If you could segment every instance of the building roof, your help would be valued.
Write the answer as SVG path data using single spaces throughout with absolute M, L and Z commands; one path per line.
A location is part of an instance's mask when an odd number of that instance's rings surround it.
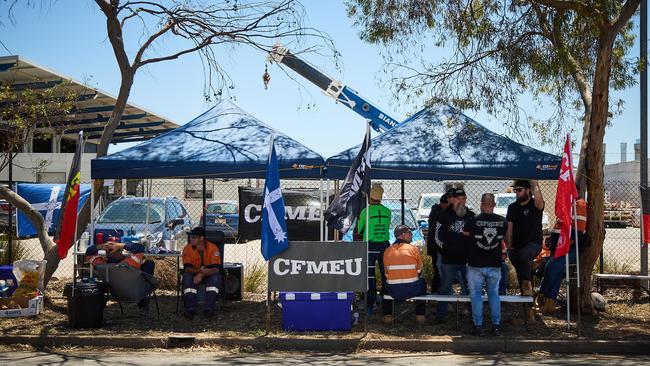
M 79 131 L 83 130 L 86 138 L 91 142 L 98 144 L 104 127 L 114 109 L 116 98 L 108 93 L 45 68 L 15 55 L 11 56 L 0 57 L 0 84 L 10 84 L 14 90 L 33 89 L 44 89 L 68 82 L 67 88 L 73 88 L 78 95 L 72 113 L 68 115 L 62 123 L 67 127 L 63 133 L 64 138 L 75 138 Z M 114 134 L 111 143 L 131 142 L 147 140 L 174 129 L 179 126 L 169 119 L 147 110 L 132 103 L 127 103 L 121 121 Z

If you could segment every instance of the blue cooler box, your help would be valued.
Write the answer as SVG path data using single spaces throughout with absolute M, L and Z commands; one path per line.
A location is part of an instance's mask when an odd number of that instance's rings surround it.
M 280 292 L 280 300 L 282 307 L 282 326 L 284 331 L 324 331 L 328 330 L 343 331 L 347 331 L 351 330 L 352 322 L 352 303 L 354 296 L 354 292 L 328 292 L 324 293 L 290 292 L 284 293 Z
M 0 267 L 0 280 L 5 280 L 8 288 L 8 293 L 4 295 L 10 297 L 18 286 L 18 282 L 15 277 L 13 273 L 13 265 L 5 265 Z

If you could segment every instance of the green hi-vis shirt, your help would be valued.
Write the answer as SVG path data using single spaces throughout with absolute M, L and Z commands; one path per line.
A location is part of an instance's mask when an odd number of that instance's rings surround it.
M 382 242 L 389 241 L 389 233 L 391 221 L 391 210 L 380 204 L 376 204 L 363 209 L 360 214 L 357 224 L 357 232 L 364 235 L 363 240 L 368 240 L 372 242 Z M 368 238 L 364 231 L 366 223 L 366 213 L 368 209 L 370 213 L 368 224 L 370 229 L 370 237 Z

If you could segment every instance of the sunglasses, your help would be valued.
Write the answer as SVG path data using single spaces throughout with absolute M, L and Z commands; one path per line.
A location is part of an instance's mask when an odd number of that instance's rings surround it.
M 514 191 L 517 192 L 521 192 L 526 188 L 514 188 Z
M 195 239 L 199 237 L 196 235 L 189 235 L 190 240 L 191 239 Z

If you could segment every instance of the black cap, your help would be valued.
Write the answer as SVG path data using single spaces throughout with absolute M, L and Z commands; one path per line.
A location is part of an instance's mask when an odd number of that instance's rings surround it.
M 513 187 L 519 187 L 526 188 L 530 188 L 530 182 L 527 180 L 515 180 L 515 181 L 512 186 Z
M 444 194 L 440 197 L 440 198 L 439 202 L 442 203 L 448 203 L 448 194 L 446 193 Z
M 205 233 L 203 228 L 199 226 L 192 229 L 189 233 L 189 235 L 194 236 L 205 236 Z
M 457 188 L 459 189 L 455 189 L 454 194 L 453 192 L 452 197 L 457 197 L 466 196 L 466 195 L 465 191 L 461 188 Z
M 448 189 L 446 193 L 448 197 L 453 197 L 453 193 L 454 193 L 456 189 L 455 188 L 451 188 L 449 189 Z

